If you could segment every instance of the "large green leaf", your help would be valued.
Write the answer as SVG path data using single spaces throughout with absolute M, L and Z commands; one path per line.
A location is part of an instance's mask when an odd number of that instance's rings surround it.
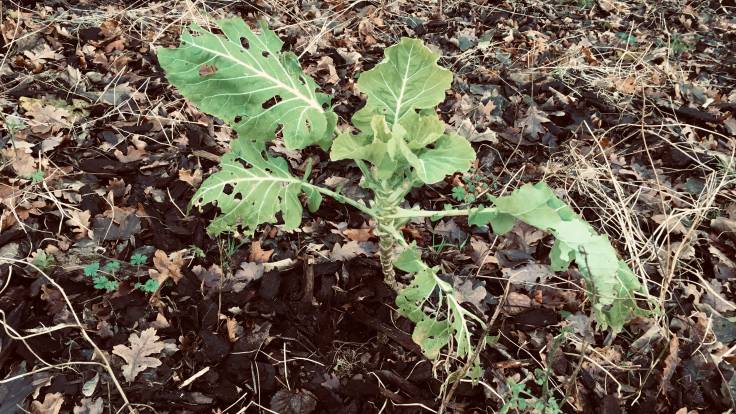
M 232 124 L 244 138 L 258 142 L 264 142 L 272 139 L 277 128 L 281 125 L 286 146 L 291 149 L 299 149 L 316 143 L 328 148 L 336 122 L 336 115 L 328 107 L 330 100 L 329 96 L 316 92 L 318 85 L 302 71 L 297 58 L 292 52 L 281 52 L 283 43 L 275 33 L 261 23 L 260 33 L 254 33 L 242 19 L 223 19 L 214 22 L 223 35 L 215 34 L 195 24 L 181 34 L 181 47 L 158 50 L 158 59 L 169 81 L 176 86 L 183 95 L 205 112 Z
M 258 146 L 246 140 L 239 139 L 232 142 L 233 150 L 221 158 L 220 170 L 206 179 L 195 194 L 192 200 L 194 207 L 210 203 L 216 204 L 222 213 L 212 221 L 208 229 L 210 233 L 215 234 L 238 227 L 251 234 L 257 225 L 264 223 L 275 223 L 277 219 L 276 215 L 280 213 L 287 229 L 294 229 L 300 224 L 303 208 L 298 195 L 303 191 L 307 193 L 311 207 L 316 209 L 321 199 L 313 186 L 291 175 L 288 169 L 288 163 L 283 158 L 264 156 Z
M 535 185 L 527 184 L 515 190 L 509 195 L 493 199 L 495 206 L 471 211 L 468 223 L 476 225 L 491 223 L 495 230 L 509 231 L 513 223 L 513 218 L 550 232 L 556 237 L 550 253 L 551 269 L 557 272 L 566 269 L 572 261 L 576 264 L 586 283 L 596 319 L 603 330 L 609 327 L 615 332 L 620 331 L 628 320 L 636 316 L 646 315 L 648 313 L 640 308 L 636 299 L 646 297 L 646 290 L 625 263 L 619 259 L 612 245 L 606 237 L 597 233 L 593 227 L 573 212 L 571 208 L 558 198 L 546 184 L 540 183 Z
M 433 108 L 444 100 L 446 90 L 450 87 L 452 80 L 452 72 L 437 65 L 439 54 L 433 52 L 417 39 L 402 38 L 399 43 L 386 49 L 383 60 L 372 69 L 361 74 L 357 84 L 360 91 L 367 95 L 367 101 L 364 107 L 355 114 L 352 120 L 354 125 L 363 131 L 369 126 L 371 118 L 375 115 L 384 115 L 389 126 L 395 125 L 404 116 L 419 109 Z

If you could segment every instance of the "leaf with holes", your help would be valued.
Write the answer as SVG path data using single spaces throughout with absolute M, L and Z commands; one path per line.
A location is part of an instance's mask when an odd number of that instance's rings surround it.
M 312 201 L 312 208 L 319 205 L 320 196 L 310 184 L 291 175 L 288 169 L 288 163 L 282 158 L 264 155 L 257 146 L 240 138 L 232 143 L 234 150 L 221 158 L 220 170 L 205 180 L 192 199 L 194 207 L 214 202 L 222 213 L 213 220 L 208 229 L 211 234 L 217 234 L 238 227 L 251 234 L 260 223 L 275 223 L 277 219 L 276 215 L 281 214 L 287 229 L 294 229 L 300 224 L 303 210 L 299 197 L 301 192 L 306 192 Z
M 182 34 L 180 48 L 158 50 L 158 59 L 169 81 L 176 86 L 183 95 L 205 112 L 228 122 L 247 139 L 257 142 L 265 142 L 273 138 L 277 128 L 281 126 L 285 144 L 290 149 L 299 149 L 314 144 L 329 147 L 337 117 L 329 107 L 330 97 L 316 91 L 318 87 L 314 80 L 303 72 L 296 56 L 291 52 L 282 52 L 283 42 L 264 23 L 260 24 L 260 33 L 255 33 L 242 19 L 223 19 L 215 21 L 215 27 L 224 34 L 216 34 L 195 24 Z

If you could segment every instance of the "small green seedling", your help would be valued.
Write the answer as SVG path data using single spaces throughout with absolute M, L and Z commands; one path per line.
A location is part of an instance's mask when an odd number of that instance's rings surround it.
M 130 274 L 120 272 L 122 268 L 122 263 L 117 260 L 111 260 L 106 262 L 102 268 L 99 261 L 90 263 L 83 267 L 83 274 L 92 279 L 94 288 L 111 292 L 117 290 L 120 285 L 120 281 L 129 279 Z M 156 291 L 158 287 L 158 282 L 152 278 L 143 283 L 136 282 L 134 285 L 135 288 L 147 293 L 152 293 Z M 130 265 L 134 266 L 138 269 L 148 261 L 147 256 L 140 254 L 134 254 L 130 260 Z
M 563 203 L 545 183 L 525 185 L 506 196 L 492 198 L 492 205 L 474 208 L 428 211 L 405 207 L 405 198 L 412 189 L 441 182 L 449 175 L 467 172 L 477 156 L 467 139 L 448 129 L 435 110 L 452 83 L 453 73 L 437 64 L 439 56 L 417 39 L 404 38 L 397 44 L 386 49 L 383 61 L 360 75 L 356 86 L 366 97 L 365 105 L 352 116 L 353 129 L 336 132 L 337 116 L 330 105 L 331 97 L 318 91 L 318 84 L 302 70 L 296 54 L 282 51 L 283 42 L 262 23 L 257 33 L 240 19 L 217 20 L 215 32 L 194 24 L 182 33 L 180 47 L 158 50 L 159 61 L 169 81 L 201 110 L 230 124 L 238 135 L 221 159 L 219 171 L 209 176 L 194 195 L 192 205 L 216 204 L 221 213 L 207 228 L 212 235 L 237 229 L 251 235 L 259 224 L 283 222 L 284 229 L 295 229 L 301 224 L 304 202 L 310 211 L 316 211 L 325 195 L 351 206 L 376 222 L 374 233 L 379 237 L 379 256 L 386 283 L 397 290 L 396 308 L 415 324 L 412 337 L 428 358 L 438 358 L 443 352 L 454 359 L 467 360 L 480 350 L 473 349 L 473 330 L 485 327 L 485 322 L 460 304 L 451 284 L 439 276 L 439 267 L 425 264 L 419 247 L 405 240 L 400 229 L 411 219 L 468 216 L 469 225 L 490 226 L 498 235 L 508 232 L 518 220 L 545 230 L 556 237 L 550 256 L 553 270 L 564 270 L 574 263 L 582 275 L 599 328 L 618 332 L 630 318 L 645 313 L 637 304 L 637 299 L 647 297 L 645 289 L 607 240 Z M 300 178 L 292 174 L 287 160 L 268 151 L 268 143 L 279 136 L 286 148 L 296 151 L 315 144 L 329 152 L 332 161 L 349 160 L 363 173 L 360 185 L 374 193 L 371 201 L 357 200 L 310 182 L 311 164 Z M 406 273 L 405 279 L 397 280 L 396 268 Z

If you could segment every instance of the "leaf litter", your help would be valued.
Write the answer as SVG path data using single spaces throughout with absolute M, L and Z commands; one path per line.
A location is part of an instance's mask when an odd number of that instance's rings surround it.
M 643 316 L 629 325 L 625 334 L 609 337 L 591 333 L 582 291 L 589 288 L 575 268 L 551 274 L 545 259 L 552 244 L 546 233 L 532 234 L 519 225 L 500 239 L 461 220 L 414 220 L 403 228 L 457 289 L 457 300 L 472 304 L 487 321 L 501 299 L 504 311 L 491 334 L 502 333 L 500 341 L 481 356 L 489 378 L 522 378 L 541 366 L 548 338 L 565 334 L 564 355 L 549 367 L 553 379 L 575 387 L 566 409 L 576 412 L 605 405 L 633 411 L 726 410 L 733 400 L 734 290 L 733 184 L 729 178 L 736 115 L 728 32 L 735 30 L 732 18 L 708 6 L 608 2 L 571 2 L 554 8 L 532 1 L 493 5 L 444 2 L 443 11 L 420 2 L 382 5 L 318 2 L 281 6 L 263 1 L 256 11 L 229 6 L 211 13 L 268 19 L 325 91 L 336 93 L 335 109 L 346 120 L 363 105 L 353 98 L 357 80 L 399 36 L 418 37 L 442 51 L 442 66 L 460 68 L 440 115 L 472 141 L 480 156 L 475 175 L 444 180 L 411 195 L 411 203 L 435 209 L 452 202 L 453 181 L 492 184 L 489 194 L 499 196 L 519 182 L 546 176 L 601 233 L 605 233 L 655 294 L 666 276 L 662 266 L 676 264 L 664 303 L 668 317 L 663 323 Z M 12 258 L 29 257 L 63 287 L 75 307 L 69 310 L 35 270 L 25 269 L 26 284 L 14 274 L 0 296 L 0 307 L 19 331 L 70 321 L 68 311 L 77 311 L 103 352 L 110 354 L 132 400 L 169 413 L 257 400 L 280 412 L 368 412 L 387 399 L 394 409 L 417 403 L 437 408 L 438 380 L 419 354 L 398 344 L 409 328 L 393 318 L 377 275 L 375 238 L 364 217 L 326 202 L 317 212 L 302 211 L 306 224 L 293 232 L 278 227 L 255 238 L 211 239 L 203 229 L 212 212 L 189 214 L 188 201 L 231 141 L 232 131 L 181 101 L 163 79 L 152 49 L 175 45 L 180 19 L 201 19 L 172 1 L 127 8 L 89 6 L 65 11 L 68 20 L 48 20 L 63 11 L 52 4 L 10 11 L 0 25 L 7 56 L 0 71 L 0 137 L 3 173 L 0 182 L 0 252 Z M 53 372 L 51 384 L 22 403 L 26 411 L 95 413 L 123 406 L 118 396 L 101 393 L 111 384 L 103 371 L 79 365 L 79 373 Z M 301 172 L 310 159 L 313 177 L 338 191 L 364 198 L 354 170 L 324 167 L 324 154 L 314 150 L 301 157 L 276 146 L 272 150 Z M 82 266 L 110 259 L 125 262 L 118 292 L 97 292 L 82 274 Z M 69 349 L 41 335 L 28 343 L 54 363 L 91 359 L 87 345 Z M 455 400 L 468 410 L 501 409 L 501 402 L 478 386 L 465 390 Z M 41 366 L 33 356 L 3 350 L 7 374 Z M 131 286 L 150 276 L 162 281 L 157 303 Z M 120 365 L 115 348 L 129 357 L 138 346 L 146 363 Z M 173 398 L 166 395 L 206 367 L 212 367 Z M 642 21 L 649 13 L 662 13 L 668 26 Z M 239 401 L 243 388 L 258 383 L 257 392 Z M 99 377 L 97 388 L 82 394 L 82 384 Z M 528 379 L 531 393 L 540 396 L 544 387 Z M 341 223 L 336 234 L 323 222 Z M 701 211 L 709 213 L 691 230 Z M 69 344 L 72 333 L 57 332 Z M 146 259 L 131 263 L 138 250 Z

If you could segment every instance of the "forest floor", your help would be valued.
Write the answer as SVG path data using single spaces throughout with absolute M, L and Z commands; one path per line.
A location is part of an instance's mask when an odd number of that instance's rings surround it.
M 0 413 L 117 413 L 134 408 L 142 413 L 436 413 L 446 392 L 444 360 L 427 361 L 411 338 L 411 323 L 394 313 L 394 292 L 383 283 L 370 221 L 359 212 L 326 199 L 318 211 L 306 214 L 299 230 L 288 232 L 277 226 L 262 226 L 253 237 L 210 237 L 205 231 L 215 209 L 187 209 L 195 189 L 216 167 L 234 132 L 186 102 L 166 80 L 156 59 L 156 49 L 175 46 L 184 27 L 213 17 L 240 16 L 252 25 L 265 19 L 333 101 L 342 127 L 363 104 L 355 88 L 356 76 L 381 60 L 384 49 L 405 36 L 419 38 L 442 54 L 439 64 L 454 71 L 453 85 L 440 109 L 443 120 L 471 141 L 479 157 L 471 172 L 411 192 L 409 202 L 437 210 L 446 205 L 477 205 L 487 194 L 500 195 L 527 182 L 544 180 L 611 242 L 656 299 L 660 312 L 633 320 L 617 335 L 595 329 L 577 271 L 551 273 L 544 264 L 550 245 L 547 234 L 520 224 L 503 238 L 469 226 L 465 218 L 414 220 L 403 230 L 451 280 L 460 299 L 486 322 L 502 306 L 490 333 L 499 339 L 479 354 L 484 370 L 480 383 L 461 382 L 446 410 L 455 413 L 563 411 L 593 413 L 654 412 L 663 413 L 726 412 L 736 400 L 736 97 L 736 6 L 732 0 L 651 2 L 614 0 L 504 1 L 431 1 L 262 0 L 245 2 L 179 1 L 4 0 L 0 8 L 0 312 Z M 314 160 L 313 181 L 365 198 L 358 171 L 333 162 L 319 149 L 297 152 L 273 146 L 297 170 Z M 143 355 L 132 371 L 125 359 Z

